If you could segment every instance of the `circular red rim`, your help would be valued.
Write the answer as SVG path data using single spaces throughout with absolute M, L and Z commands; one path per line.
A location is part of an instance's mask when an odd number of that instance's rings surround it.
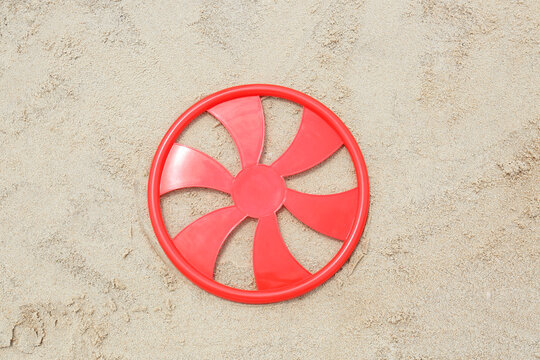
M 228 88 L 210 95 L 197 102 L 180 115 L 167 132 L 159 145 L 151 165 L 148 186 L 148 202 L 150 219 L 155 233 L 162 248 L 169 259 L 177 269 L 195 284 L 207 291 L 222 298 L 238 302 L 257 304 L 284 301 L 304 294 L 322 284 L 337 272 L 349 258 L 358 243 L 367 219 L 369 203 L 369 184 L 367 170 L 362 154 L 353 136 L 345 125 L 333 112 L 320 102 L 305 94 L 295 90 L 281 86 L 266 84 L 252 84 Z M 268 96 L 282 98 L 309 108 L 323 118 L 340 136 L 351 157 L 356 172 L 358 191 L 358 206 L 356 215 L 350 235 L 333 258 L 322 268 L 305 281 L 288 286 L 273 290 L 246 290 L 234 288 L 220 283 L 206 277 L 188 263 L 174 245 L 167 231 L 162 217 L 159 190 L 159 186 L 164 165 L 167 156 L 176 139 L 189 123 L 207 110 L 220 103 L 237 98 L 247 96 Z

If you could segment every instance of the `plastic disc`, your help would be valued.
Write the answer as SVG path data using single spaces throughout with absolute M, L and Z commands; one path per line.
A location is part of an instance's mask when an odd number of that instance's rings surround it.
M 191 106 L 172 124 L 159 145 L 151 166 L 148 187 L 148 203 L 151 222 L 160 245 L 174 266 L 194 283 L 208 292 L 229 300 L 247 303 L 266 303 L 282 301 L 299 296 L 322 284 L 340 269 L 355 249 L 365 225 L 369 203 L 369 187 L 367 169 L 360 150 L 352 134 L 338 117 L 320 102 L 301 92 L 277 85 L 255 84 L 229 88 L 208 96 Z M 230 233 L 247 217 L 258 219 L 253 242 L 253 269 L 257 290 L 245 290 L 224 285 L 214 280 L 215 263 L 220 250 Z M 338 252 L 327 264 L 315 273 L 310 273 L 290 253 L 282 237 L 275 213 L 283 206 L 304 224 L 321 233 L 344 242 Z M 172 237 L 167 231 L 162 217 L 160 197 L 166 193 L 188 187 L 204 187 L 218 190 L 231 195 L 235 205 L 216 210 L 197 219 Z M 215 159 L 197 150 L 174 142 L 187 125 L 204 112 L 208 112 L 224 125 L 239 150 L 242 169 L 238 174 L 232 174 Z M 338 150 L 343 145 L 347 150 L 355 167 L 357 187 L 341 193 L 326 195 L 315 195 L 288 189 L 285 178 L 305 171 L 319 164 Z M 265 96 L 278 97 L 294 102 L 303 107 L 302 118 L 299 130 L 288 149 L 269 166 L 259 162 L 264 144 L 264 114 L 260 98 Z

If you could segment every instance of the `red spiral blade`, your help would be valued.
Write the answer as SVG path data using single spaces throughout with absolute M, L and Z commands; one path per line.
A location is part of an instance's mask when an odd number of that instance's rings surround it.
M 356 215 L 358 196 L 358 189 L 356 188 L 345 192 L 328 195 L 316 195 L 303 193 L 288 189 L 284 206 L 296 217 L 305 224 L 315 230 L 321 233 L 340 240 L 346 240 L 350 231 Z
M 221 164 L 211 157 L 197 150 L 178 144 L 174 144 L 170 151 L 164 166 L 160 186 L 160 196 L 173 190 L 189 187 L 202 187 L 216 189 L 227 193 L 231 192 L 233 176 Z
M 264 137 L 264 114 L 260 97 L 258 96 L 251 96 L 234 99 L 220 104 L 208 110 L 208 112 L 218 119 L 225 127 L 231 135 L 239 151 L 241 163 L 244 168 L 257 164 L 262 153 Z
M 217 257 L 220 250 L 225 240 L 232 231 L 246 216 L 234 206 L 231 206 L 214 211 L 196 220 L 181 231 L 173 240 L 175 245 L 185 259 L 195 268 L 200 272 L 209 278 L 213 278 L 213 274 Z
M 257 286 L 259 290 L 271 289 L 294 283 L 308 278 L 311 274 L 292 256 L 282 238 L 276 216 L 277 215 L 273 214 L 259 219 L 254 238 L 253 259 L 254 274 Z
M 308 108 L 304 107 L 301 124 L 299 130 L 290 146 L 271 166 L 282 176 L 287 176 L 296 174 L 311 168 L 328 158 L 331 155 L 343 144 L 340 138 L 333 128 L 323 119 Z

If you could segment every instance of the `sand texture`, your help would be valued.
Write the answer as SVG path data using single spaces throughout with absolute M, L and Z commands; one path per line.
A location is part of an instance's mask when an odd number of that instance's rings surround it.
M 198 1 L 2 0 L 0 10 L 0 359 L 540 359 L 540 1 L 440 1 L 436 0 L 294 1 Z M 223 300 L 200 290 L 160 257 L 147 214 L 146 187 L 151 159 L 165 131 L 185 109 L 203 96 L 227 87 L 246 83 L 275 83 L 300 90 L 327 104 L 353 132 L 365 156 L 371 182 L 370 215 L 360 244 L 344 268 L 317 290 L 289 302 L 252 307 Z M 308 270 L 316 271 L 334 255 L 341 243 L 312 231 L 284 210 L 279 212 L 279 223 L 290 250 Z M 218 260 L 216 277 L 220 282 L 248 289 L 255 287 L 251 267 L 251 243 L 256 222 L 248 219 L 233 233 Z M 229 197 L 215 191 L 190 189 L 164 196 L 162 205 L 167 226 L 172 235 L 194 220 L 212 210 L 232 203 Z M 286 180 L 293 189 L 323 194 L 345 191 L 355 186 L 354 172 L 346 151 L 341 150 L 315 169 Z M 218 158 L 233 174 L 240 169 L 237 152 L 226 130 L 206 114 L 189 126 L 178 140 Z M 275 160 L 287 147 L 298 129 L 302 109 L 291 103 L 266 97 L 263 101 L 267 119 L 264 163 Z

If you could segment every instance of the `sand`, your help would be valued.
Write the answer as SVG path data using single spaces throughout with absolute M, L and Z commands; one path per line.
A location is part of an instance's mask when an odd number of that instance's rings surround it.
M 540 228 L 540 3 L 536 0 L 479 2 L 456 1 L 199 1 L 188 2 L 4 0 L 0 6 L 0 359 L 540 359 Z M 164 261 L 154 248 L 155 238 L 148 221 L 145 190 L 150 163 L 161 137 L 180 113 L 203 96 L 226 87 L 246 83 L 272 83 L 292 87 L 319 99 L 336 112 L 355 135 L 365 157 L 371 181 L 371 209 L 360 245 L 342 270 L 317 290 L 291 301 L 263 306 L 251 306 L 225 301 L 200 290 Z M 318 270 L 337 250 L 340 244 L 308 229 L 284 210 L 278 216 L 289 249 L 310 271 Z M 218 260 L 217 280 L 244 288 L 253 288 L 250 254 L 255 221 L 250 220 L 236 230 Z M 172 234 L 206 212 L 230 203 L 230 198 L 212 191 L 183 190 L 162 199 L 166 222 Z M 342 151 L 314 170 L 287 180 L 294 189 L 324 194 L 347 190 L 355 185 L 347 153 Z M 227 132 L 208 116 L 201 117 L 178 139 L 218 157 L 232 172 L 239 170 L 238 156 Z M 287 146 L 298 128 L 301 109 L 282 101 L 264 99 L 267 116 L 265 163 L 275 159 Z

